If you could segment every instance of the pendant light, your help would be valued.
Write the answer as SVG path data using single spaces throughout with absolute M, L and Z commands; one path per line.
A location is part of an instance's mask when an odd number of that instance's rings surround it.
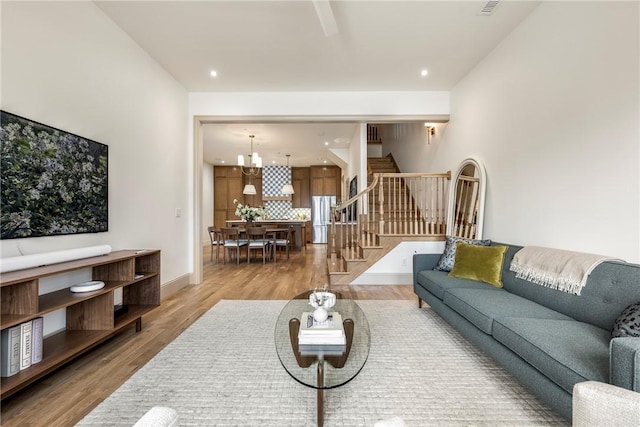
M 258 153 L 253 151 L 253 141 L 256 135 L 249 135 L 250 141 L 250 153 L 248 156 L 249 160 L 249 164 L 247 168 L 243 167 L 245 166 L 244 155 L 238 155 L 238 166 L 240 166 L 241 172 L 245 175 L 249 176 L 249 184 L 244 185 L 243 194 L 248 195 L 256 195 L 257 193 L 255 186 L 252 183 L 252 177 L 260 175 L 260 169 L 262 166 L 262 160 L 259 156 Z
M 243 194 L 248 195 L 255 195 L 257 194 L 255 186 L 252 184 L 247 184 L 244 186 L 243 193 Z
M 284 184 L 281 191 L 283 195 L 293 195 L 295 192 L 293 187 L 291 183 L 290 182 L 285 184 Z M 290 155 L 288 154 L 286 155 L 287 159 L 287 167 L 289 171 L 289 177 L 291 177 L 291 169 L 289 165 L 289 161 Z

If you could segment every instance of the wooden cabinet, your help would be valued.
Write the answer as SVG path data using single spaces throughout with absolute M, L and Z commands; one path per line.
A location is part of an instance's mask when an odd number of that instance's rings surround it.
M 262 205 L 262 178 L 261 174 L 256 177 L 251 177 L 251 182 L 256 187 L 257 195 L 243 195 L 244 185 L 249 183 L 250 179 L 242 173 L 240 167 L 236 166 L 214 166 L 214 226 L 218 228 L 225 226 L 227 220 L 239 219 L 235 214 L 236 207 L 232 200 L 236 199 L 242 203 L 254 206 Z
M 341 196 L 340 192 L 341 188 L 340 184 L 341 176 L 341 169 L 336 166 L 310 166 L 311 186 L 311 196 L 319 196 L 334 195 L 340 198 Z
M 1 300 L 0 327 L 4 330 L 61 309 L 66 309 L 66 329 L 45 338 L 43 342 L 43 360 L 12 376 L 1 378 L 1 399 L 5 398 L 85 352 L 92 347 L 121 331 L 132 324 L 136 324 L 136 331 L 141 330 L 141 317 L 160 305 L 160 250 L 137 251 L 126 250 L 113 252 L 106 255 L 0 274 Z M 88 268 L 92 268 L 92 279 L 104 281 L 106 286 L 99 290 L 83 293 L 73 293 L 67 288 L 39 295 L 39 279 Z M 122 302 L 127 311 L 116 316 L 114 309 L 114 291 L 122 289 Z
M 306 224 L 306 239 L 307 243 L 312 243 L 312 228 L 311 221 L 308 221 Z
M 294 167 L 292 170 L 292 185 L 294 189 L 294 193 L 292 196 L 292 208 L 311 208 L 310 185 L 310 168 L 302 167 Z

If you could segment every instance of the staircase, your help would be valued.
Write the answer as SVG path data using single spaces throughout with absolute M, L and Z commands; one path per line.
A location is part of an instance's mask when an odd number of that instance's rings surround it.
M 437 174 L 413 173 L 400 173 L 392 156 L 368 159 L 368 188 L 334 209 L 334 213 L 330 229 L 328 251 L 328 267 L 331 284 L 349 284 L 400 243 L 404 241 L 417 241 L 444 240 L 446 229 L 446 209 L 450 172 Z
M 407 203 L 391 203 L 384 212 L 383 217 L 386 223 L 391 223 L 398 224 L 394 220 L 402 216 L 407 210 L 411 212 L 411 207 L 414 202 L 406 185 L 402 180 L 388 180 L 383 181 L 381 191 L 374 191 L 369 193 L 369 206 L 379 206 L 381 199 L 388 200 L 407 201 Z M 391 177 L 400 172 L 398 167 L 391 155 L 379 158 L 369 158 L 367 168 L 368 173 L 367 180 L 368 185 L 372 184 L 375 178 L 376 174 L 385 174 Z

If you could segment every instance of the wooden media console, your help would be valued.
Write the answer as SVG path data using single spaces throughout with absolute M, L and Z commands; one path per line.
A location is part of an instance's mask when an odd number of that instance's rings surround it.
M 4 330 L 61 309 L 66 309 L 66 328 L 43 339 L 43 360 L 23 370 L 12 376 L 1 378 L 1 399 L 7 397 L 85 352 L 131 325 L 135 324 L 136 331 L 141 331 L 141 317 L 160 305 L 160 273 L 161 259 L 159 250 L 121 250 L 104 255 L 0 274 L 0 299 L 1 305 L 0 328 Z M 39 279 L 88 268 L 92 270 L 92 280 L 105 281 L 105 288 L 83 293 L 74 293 L 66 288 L 43 294 L 39 294 Z M 116 316 L 114 309 L 114 293 L 122 288 L 122 303 L 126 311 Z

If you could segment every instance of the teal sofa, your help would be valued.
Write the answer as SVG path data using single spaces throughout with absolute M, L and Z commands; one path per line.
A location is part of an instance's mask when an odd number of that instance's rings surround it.
M 640 338 L 622 337 L 611 339 L 611 331 L 616 319 L 626 307 L 640 301 L 640 265 L 620 262 L 603 262 L 593 270 L 579 296 L 541 286 L 518 278 L 509 269 L 512 258 L 521 246 L 507 245 L 502 270 L 503 289 L 477 281 L 450 277 L 447 272 L 433 270 L 441 255 L 435 254 L 415 254 L 413 260 L 413 275 L 414 289 L 421 307 L 423 301 L 463 335 L 513 375 L 530 391 L 570 421 L 572 414 L 572 392 L 575 384 L 585 381 L 596 381 L 613 384 L 640 393 Z

